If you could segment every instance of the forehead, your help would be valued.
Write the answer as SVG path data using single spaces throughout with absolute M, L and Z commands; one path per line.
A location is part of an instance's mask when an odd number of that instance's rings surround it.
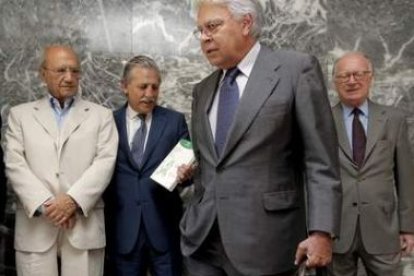
M 45 63 L 49 66 L 79 66 L 79 61 L 77 55 L 71 49 L 67 48 L 51 48 L 46 51 L 45 58 Z
M 160 81 L 160 77 L 158 73 L 155 69 L 137 66 L 133 68 L 132 68 L 130 72 L 129 77 L 131 81 L 139 82 L 143 82 L 150 83 L 148 82 L 155 83 L 159 83 Z
M 369 68 L 369 63 L 367 59 L 364 56 L 360 55 L 350 55 L 342 58 L 337 62 L 336 67 L 336 71 L 345 71 L 364 70 L 368 70 Z
M 202 4 L 201 4 L 198 10 L 197 17 L 197 24 L 200 25 L 204 24 L 211 20 L 218 19 L 223 19 L 228 16 L 231 15 L 227 7 L 222 4 L 208 3 L 204 3 Z

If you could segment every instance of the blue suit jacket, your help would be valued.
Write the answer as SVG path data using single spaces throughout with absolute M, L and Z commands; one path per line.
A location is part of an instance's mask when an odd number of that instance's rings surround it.
M 182 202 L 177 191 L 170 192 L 150 179 L 150 176 L 181 138 L 189 138 L 187 125 L 183 114 L 158 106 L 153 109 L 151 126 L 140 170 L 132 157 L 128 142 L 126 124 L 126 105 L 114 113 L 115 120 L 119 135 L 119 144 L 116 165 L 112 181 L 107 190 L 105 195 L 108 244 L 109 251 L 114 250 L 122 255 L 130 252 L 136 244 L 139 231 L 144 231 L 152 246 L 159 251 L 170 250 L 174 247 L 179 248 L 179 223 L 182 213 Z

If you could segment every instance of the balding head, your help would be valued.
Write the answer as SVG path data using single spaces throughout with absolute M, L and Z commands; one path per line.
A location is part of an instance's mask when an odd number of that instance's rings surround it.
M 53 45 L 45 48 L 41 65 L 40 73 L 42 79 L 47 86 L 49 93 L 59 101 L 62 105 L 66 99 L 74 96 L 78 90 L 80 74 L 80 63 L 77 55 L 71 47 L 62 45 Z
M 367 56 L 360 52 L 349 52 L 338 59 L 334 64 L 333 77 L 335 87 L 341 102 L 350 107 L 358 107 L 363 104 L 368 97 L 373 78 L 373 67 L 371 62 Z

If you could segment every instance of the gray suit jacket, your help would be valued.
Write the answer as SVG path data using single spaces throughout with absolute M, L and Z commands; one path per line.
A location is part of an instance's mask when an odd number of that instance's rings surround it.
M 308 192 L 308 229 L 338 234 L 340 217 L 341 191 L 335 129 L 319 65 L 316 59 L 307 55 L 289 51 L 274 52 L 263 46 L 251 73 L 237 111 L 234 123 L 221 157 L 216 156 L 208 115 L 222 71 L 216 71 L 195 86 L 192 110 L 192 138 L 199 169 L 194 176 L 195 194 L 188 206 L 181 223 L 183 252 L 186 256 L 194 253 L 205 239 L 217 217 L 223 245 L 228 256 L 237 269 L 247 275 L 272 274 L 294 268 L 294 253 L 299 242 L 307 237 L 305 211 L 304 182 Z
M 342 107 L 339 103 L 333 109 L 334 118 L 336 123 L 339 139 L 339 152 L 341 167 L 341 174 L 343 189 L 343 199 L 342 218 L 340 238 L 334 245 L 334 253 L 345 253 L 350 249 L 356 230 L 358 215 L 360 215 L 360 227 L 363 244 L 369 254 L 381 254 L 394 253 L 400 251 L 399 235 L 400 231 L 409 232 L 414 232 L 414 167 L 408 138 L 406 121 L 402 113 L 391 107 L 379 105 L 369 101 L 368 105 L 369 115 L 368 119 L 367 142 L 364 164 L 359 172 L 352 159 L 352 152 L 343 121 Z

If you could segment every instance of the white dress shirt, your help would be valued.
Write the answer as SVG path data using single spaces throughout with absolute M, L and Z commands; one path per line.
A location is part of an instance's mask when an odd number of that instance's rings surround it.
M 138 116 L 140 114 L 137 112 L 128 105 L 126 112 L 126 125 L 127 129 L 128 141 L 130 148 L 131 149 L 134 136 L 136 132 L 141 126 L 141 121 Z M 146 129 L 147 129 L 144 146 L 144 152 L 145 150 L 148 139 L 149 134 L 152 121 L 152 113 L 148 113 L 145 117 Z
M 244 92 L 247 82 L 256 60 L 260 50 L 260 45 L 258 41 L 256 43 L 236 67 L 240 70 L 240 74 L 236 77 L 236 81 L 238 86 L 239 92 L 239 98 L 241 98 Z M 212 133 L 214 138 L 215 138 L 217 119 L 218 108 L 219 92 L 221 88 L 223 80 L 227 70 L 223 70 L 223 73 L 220 80 L 220 84 L 216 92 L 209 114 L 209 119 Z

